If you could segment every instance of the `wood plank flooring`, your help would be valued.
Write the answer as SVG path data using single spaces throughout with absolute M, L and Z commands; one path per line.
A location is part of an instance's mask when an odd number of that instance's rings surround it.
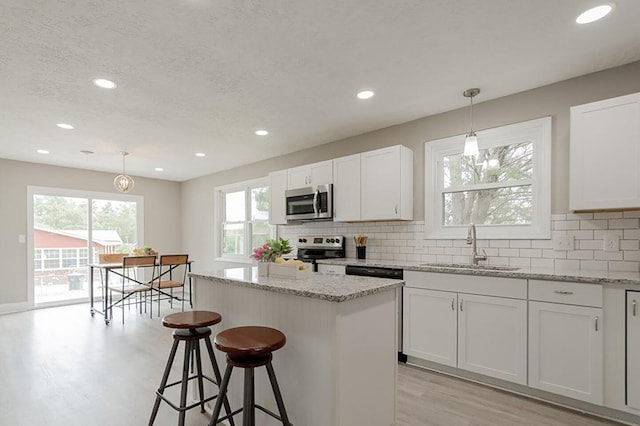
M 106 327 L 101 316 L 90 317 L 88 305 L 74 305 L 0 316 L 0 426 L 24 426 L 29 425 L 66 426 L 79 425 L 102 426 L 146 425 L 171 343 L 171 330 L 162 327 L 158 319 L 138 314 L 134 308 L 125 312 L 127 322 L 122 326 L 119 311 L 111 325 Z M 528 425 L 612 425 L 616 423 L 597 419 L 475 384 L 401 364 L 399 368 L 397 426 Z M 162 403 L 155 426 L 177 425 L 177 413 Z M 207 426 L 208 417 L 192 409 L 187 416 L 187 426 Z M 183 362 L 178 356 L 175 365 L 176 375 Z M 164 307 L 163 314 L 170 312 Z

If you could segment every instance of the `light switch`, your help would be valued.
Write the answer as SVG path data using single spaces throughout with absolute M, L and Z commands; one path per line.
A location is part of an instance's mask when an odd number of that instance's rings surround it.
M 18 237 L 18 243 L 24 244 L 25 242 L 26 244 L 26 238 L 24 234 L 19 234 Z
M 606 252 L 618 252 L 620 248 L 619 237 L 618 233 L 612 232 L 605 232 L 603 239 L 603 250 Z

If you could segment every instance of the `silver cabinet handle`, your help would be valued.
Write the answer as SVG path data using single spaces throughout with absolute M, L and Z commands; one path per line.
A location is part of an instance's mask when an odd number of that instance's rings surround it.
M 554 290 L 554 293 L 562 295 L 570 295 L 575 294 L 571 291 L 566 291 L 558 290 Z
M 632 314 L 635 318 L 636 314 L 636 306 L 637 304 L 635 298 L 632 303 Z
M 452 299 L 451 305 L 451 309 L 454 310 L 455 310 L 455 299 Z
M 460 304 L 459 305 L 460 307 L 460 311 L 463 312 L 463 300 L 460 300 Z
M 398 207 L 399 206 L 395 205 L 395 214 L 398 214 Z
M 598 329 L 598 321 L 599 319 L 597 315 L 595 318 L 595 330 L 597 333 Z

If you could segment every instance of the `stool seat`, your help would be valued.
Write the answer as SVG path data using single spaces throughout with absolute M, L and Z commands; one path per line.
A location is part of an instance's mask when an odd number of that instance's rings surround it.
M 217 334 L 214 340 L 216 348 L 234 358 L 255 357 L 262 357 L 283 347 L 286 342 L 286 336 L 278 330 L 273 328 L 260 326 L 245 326 L 225 330 Z
M 185 311 L 164 316 L 162 320 L 162 325 L 168 328 L 181 329 L 192 329 L 214 325 L 221 322 L 221 315 L 215 312 L 207 311 Z

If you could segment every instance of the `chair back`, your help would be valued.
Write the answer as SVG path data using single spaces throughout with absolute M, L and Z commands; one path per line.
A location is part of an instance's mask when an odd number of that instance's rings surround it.
M 131 267 L 155 266 L 156 256 L 152 255 L 148 255 L 144 256 L 127 256 L 122 259 L 124 268 Z
M 173 255 L 161 255 L 160 260 L 160 266 L 166 266 L 186 264 L 188 263 L 188 254 L 177 254 Z
M 129 254 L 121 253 L 112 253 L 108 254 L 99 254 L 98 258 L 99 264 L 119 263 L 123 262 L 123 259 Z

